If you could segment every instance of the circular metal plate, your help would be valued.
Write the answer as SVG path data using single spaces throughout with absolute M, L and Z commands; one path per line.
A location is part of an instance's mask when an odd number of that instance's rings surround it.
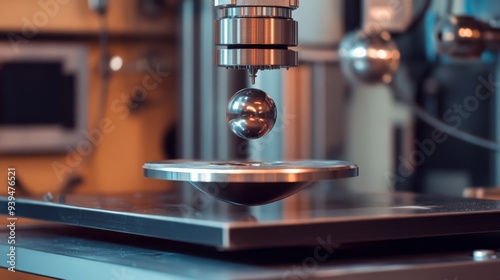
M 196 182 L 217 182 L 240 183 L 282 183 L 309 182 L 321 180 L 328 180 L 345 178 L 358 176 L 358 166 L 352 162 L 342 161 L 304 161 L 282 162 L 238 162 L 234 161 L 230 162 L 209 162 L 175 161 L 162 161 L 158 162 L 145 163 L 143 167 L 145 176 L 150 178 L 175 181 Z

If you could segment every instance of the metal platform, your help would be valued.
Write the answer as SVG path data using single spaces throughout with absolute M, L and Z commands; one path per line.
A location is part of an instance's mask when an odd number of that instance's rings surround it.
M 500 202 L 470 199 L 458 199 L 423 196 L 406 193 L 356 195 L 358 196 L 310 197 L 304 192 L 287 200 L 260 207 L 249 207 L 230 205 L 214 200 L 206 200 L 201 204 L 199 199 L 191 199 L 189 203 L 183 202 L 176 193 L 138 193 L 124 196 L 86 195 L 77 195 L 55 196 L 51 202 L 43 199 L 17 199 L 16 216 L 99 229 L 215 247 L 222 250 L 233 250 L 315 245 L 319 236 L 329 236 L 329 241 L 341 244 L 359 242 L 474 233 L 500 232 Z M 7 210 L 7 201 L 5 197 L 0 198 L 0 209 Z M 295 200 L 295 207 L 290 206 Z
M 67 226 L 49 227 L 23 228 L 18 229 L 16 270 L 62 279 L 82 280 L 93 279 L 134 280 L 142 279 L 153 280 L 160 279 L 269 280 L 325 279 L 346 280 L 478 280 L 498 280 L 500 273 L 500 258 L 481 261 L 473 260 L 473 250 L 480 248 L 500 248 L 500 239 L 498 234 L 485 234 L 474 236 L 452 236 L 358 244 L 352 245 L 346 244 L 326 245 L 319 243 L 312 247 L 301 247 L 231 252 L 220 252 L 212 248 L 111 232 Z M 0 252 L 8 252 L 9 248 L 6 229 L 0 229 Z M 0 267 L 8 266 L 7 262 L 1 261 Z M 327 232 L 319 237 L 326 240 Z

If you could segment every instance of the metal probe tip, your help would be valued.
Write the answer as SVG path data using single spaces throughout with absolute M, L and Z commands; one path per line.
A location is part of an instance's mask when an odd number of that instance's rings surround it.
M 249 69 L 251 80 L 252 85 L 255 85 L 255 81 L 257 76 L 256 74 L 258 71 L 259 70 L 252 67 L 253 68 Z

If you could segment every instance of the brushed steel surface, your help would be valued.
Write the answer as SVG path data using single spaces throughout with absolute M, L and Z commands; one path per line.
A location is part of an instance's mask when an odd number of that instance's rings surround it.
M 221 9 L 221 18 L 244 17 L 264 17 L 285 18 L 291 18 L 293 10 L 289 8 L 277 7 L 250 6 L 242 6 L 238 7 L 229 7 Z
M 299 0 L 215 0 L 214 5 L 220 9 L 220 18 L 215 25 L 215 45 L 228 46 L 229 50 L 220 49 L 215 52 L 216 65 L 220 67 L 243 69 L 249 70 L 252 84 L 254 85 L 258 70 L 288 68 L 298 66 L 298 54 L 287 49 L 298 44 L 298 23 L 291 18 L 293 10 L 299 7 Z
M 85 280 L 92 279 L 137 280 L 188 279 L 241 280 L 257 279 L 264 280 L 330 279 L 339 280 L 479 280 L 497 280 L 500 273 L 500 259 L 476 262 L 470 256 L 470 246 L 485 246 L 500 247 L 498 235 L 493 234 L 476 236 L 429 238 L 422 240 L 393 241 L 357 246 L 352 246 L 341 244 L 330 244 L 326 233 L 317 238 L 324 241 L 310 247 L 306 247 L 234 252 L 219 252 L 210 248 L 173 242 L 160 242 L 156 239 L 101 231 L 93 229 L 76 229 L 72 227 L 50 227 L 44 228 L 24 229 L 18 232 L 19 238 L 16 243 L 16 252 L 19 256 L 19 261 L 16 265 L 16 270 L 61 279 Z M 11 246 L 7 242 L 7 231 L 0 231 L 0 251 L 9 252 Z M 8 262 L 1 262 L 0 267 L 8 267 Z
M 41 198 L 16 198 L 16 217 L 25 217 L 65 224 L 87 227 L 217 247 L 224 250 L 232 250 L 256 248 L 271 248 L 306 245 L 316 246 L 318 236 L 331 236 L 331 241 L 341 244 L 357 242 L 488 232 L 500 232 L 500 202 L 484 200 L 451 198 L 417 195 L 405 193 L 344 195 L 336 193 L 319 197 L 311 197 L 299 194 L 295 199 L 304 203 L 296 209 L 275 207 L 249 207 L 239 206 L 225 207 L 225 203 L 219 202 L 201 194 L 195 199 L 184 201 L 175 193 L 138 193 L 126 195 L 54 195 L 54 202 L 46 202 Z M 0 213 L 7 214 L 7 197 L 0 197 Z M 472 258 L 471 249 L 467 254 Z
M 232 204 L 252 206 L 267 204 L 283 199 L 304 189 L 314 181 L 340 179 L 358 176 L 358 166 L 351 162 L 341 161 L 309 161 L 287 162 L 199 162 L 177 161 L 164 161 L 160 162 L 146 163 L 143 168 L 145 177 L 156 179 L 187 182 L 199 190 L 218 199 Z
M 281 7 L 298 8 L 299 6 L 299 0 L 215 0 L 214 2 L 214 6 L 218 7 L 233 6 L 262 6 Z
M 224 18 L 215 22 L 215 44 L 220 45 L 274 45 L 297 46 L 298 42 L 298 23 L 290 19 L 257 17 L 258 18 Z
M 150 178 L 166 180 L 193 182 L 217 182 L 240 183 L 283 183 L 308 182 L 322 180 L 331 180 L 358 176 L 358 168 L 356 164 L 346 161 L 316 161 L 266 162 L 254 162 L 244 161 L 220 162 L 216 161 L 212 162 L 173 160 L 171 161 L 162 161 L 145 163 L 143 167 L 145 176 Z
M 233 67 L 247 69 L 254 67 L 259 70 L 274 69 L 281 68 L 294 67 L 298 66 L 299 61 L 297 52 L 291 50 L 273 49 L 220 49 L 216 51 L 216 65 L 223 67 Z

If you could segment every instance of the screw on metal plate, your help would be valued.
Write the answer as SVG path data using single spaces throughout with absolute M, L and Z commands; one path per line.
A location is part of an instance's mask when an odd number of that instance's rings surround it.
M 44 201 L 49 202 L 54 202 L 54 198 L 52 193 L 50 192 L 46 192 L 48 193 L 44 194 L 43 199 Z

